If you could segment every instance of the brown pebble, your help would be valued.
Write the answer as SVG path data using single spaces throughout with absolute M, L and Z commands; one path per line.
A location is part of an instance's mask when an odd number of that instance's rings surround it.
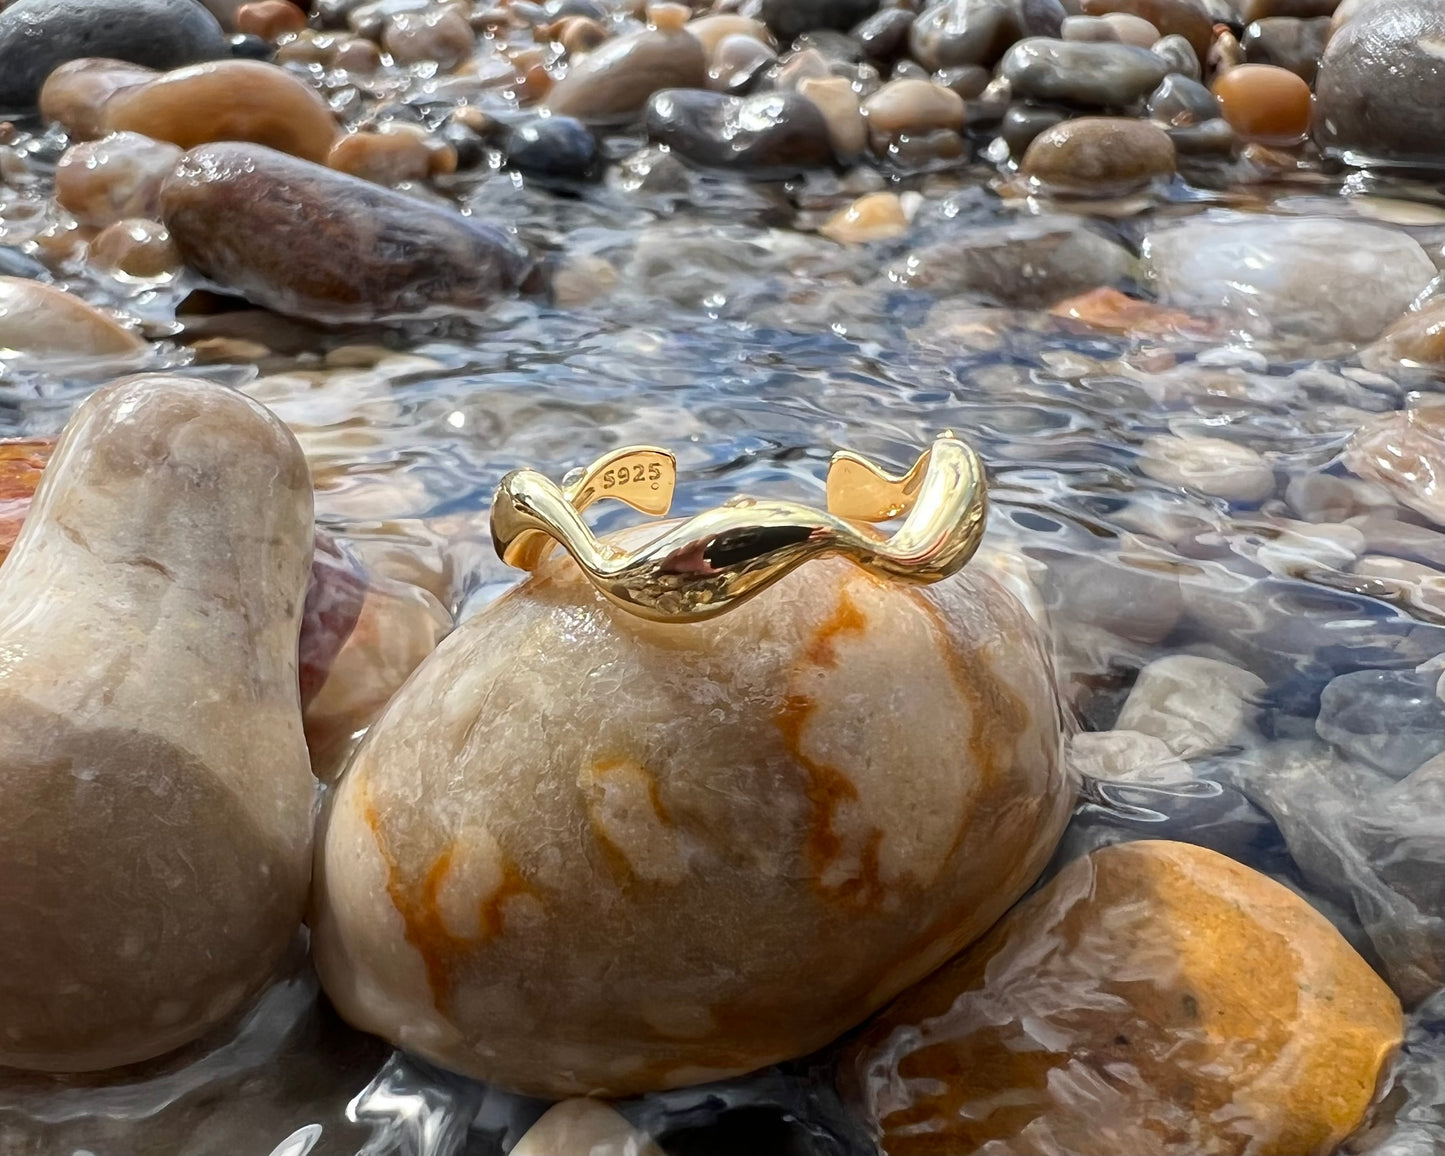
M 732 13 L 707 14 L 686 24 L 686 31 L 701 43 L 710 62 L 719 45 L 728 37 L 735 35 L 747 36 L 768 46 L 772 46 L 772 38 L 765 23 Z
M 1053 190 L 1078 194 L 1111 195 L 1128 191 L 1154 179 L 1172 174 L 1175 169 L 1175 150 L 1167 132 L 1150 122 L 1129 118 L 1087 117 L 1066 121 L 1043 130 L 1028 147 L 1020 165 L 1021 174 Z
M 0 277 L 0 347 L 39 357 L 84 357 L 135 354 L 146 348 L 144 340 L 83 300 L 52 286 L 28 279 Z
M 1277 66 L 1260 64 L 1242 64 L 1214 79 L 1212 90 L 1219 102 L 1224 117 L 1241 137 L 1276 143 L 1291 143 L 1302 138 L 1309 128 L 1312 106 L 1312 95 L 1308 84 L 1293 72 Z
M 336 136 L 337 125 L 328 105 L 313 89 L 284 69 L 261 61 L 231 60 L 199 64 L 165 73 L 145 85 L 118 93 L 106 106 L 104 122 L 109 131 L 133 131 L 189 149 L 202 144 L 221 141 L 243 141 L 263 145 L 310 160 L 324 161 Z
M 136 278 L 155 278 L 174 274 L 181 266 L 181 259 L 167 229 L 157 221 L 136 218 L 118 221 L 104 229 L 90 243 L 89 256 L 92 263 Z
M 552 87 L 546 98 L 546 106 L 557 115 L 573 116 L 592 123 L 609 123 L 629 120 L 640 114 L 652 93 L 667 88 L 702 88 L 707 82 L 707 58 L 700 41 L 685 32 L 667 32 L 657 29 L 649 29 L 610 40 L 568 67 L 567 75 Z
M 382 46 L 397 64 L 436 63 L 440 71 L 450 71 L 472 55 L 476 48 L 476 38 L 469 21 L 454 8 L 447 7 L 419 12 L 404 12 L 394 15 L 387 24 L 382 34 Z
M 289 0 L 258 0 L 243 5 L 236 11 L 235 26 L 237 32 L 255 35 L 269 42 L 273 42 L 283 35 L 298 33 L 308 25 L 305 13 Z
M 939 129 L 962 129 L 965 117 L 965 105 L 963 99 L 950 89 L 922 80 L 905 78 L 888 82 L 867 98 L 861 106 L 871 131 L 884 134 L 920 134 Z
M 117 95 L 149 83 L 160 75 L 156 70 L 109 59 L 85 58 L 69 62 L 54 70 L 46 80 L 39 98 L 39 108 L 44 121 L 61 125 L 72 141 L 90 140 L 107 135 L 104 119 L 106 107 Z
M 1161 36 L 1176 34 L 1184 36 L 1202 59 L 1211 44 L 1213 24 L 1207 10 L 1201 0 L 1080 0 L 1080 7 L 1085 14 L 1102 16 L 1111 13 L 1124 13 L 1144 19 L 1157 28 Z
M 656 29 L 666 32 L 678 32 L 684 29 L 692 13 L 689 5 L 662 0 L 663 2 L 649 4 L 645 10 L 648 23 Z
M 1131 297 L 1111 287 L 1100 287 L 1061 301 L 1049 310 L 1051 315 L 1076 322 L 1090 329 L 1139 337 L 1157 337 L 1180 333 L 1199 333 L 1208 331 L 1208 325 L 1183 312 Z
M 330 62 L 334 68 L 361 75 L 371 75 L 382 67 L 382 58 L 380 50 L 374 42 L 359 37 L 348 39 L 337 46 Z
M 1244 63 L 1244 55 L 1242 47 L 1230 28 L 1224 25 L 1215 25 L 1211 45 L 1202 59 L 1205 78 L 1215 79 Z
M 183 152 L 177 146 L 133 133 L 117 133 L 98 140 L 78 143 L 65 152 L 56 165 L 54 191 L 56 201 L 83 225 L 101 229 L 127 217 L 154 217 L 158 212 L 161 185 Z
M 818 230 L 821 234 L 842 244 L 860 244 L 872 241 L 892 239 L 907 233 L 908 221 L 899 197 L 892 192 L 879 192 L 863 196 L 831 216 Z
M 606 40 L 610 34 L 606 26 L 593 18 L 582 16 L 570 16 L 558 21 L 552 32 L 552 38 L 561 45 L 569 56 L 582 54 L 595 48 Z
M 835 154 L 840 161 L 846 163 L 857 157 L 867 145 L 867 128 L 856 94 L 845 77 L 830 77 L 823 79 L 804 78 L 796 91 L 817 106 L 827 124 L 829 136 Z
M 425 179 L 432 171 L 431 151 L 428 146 L 426 131 L 419 126 L 398 124 L 389 126 L 387 131 L 363 131 L 344 135 L 337 140 L 327 159 L 327 167 L 387 186 Z

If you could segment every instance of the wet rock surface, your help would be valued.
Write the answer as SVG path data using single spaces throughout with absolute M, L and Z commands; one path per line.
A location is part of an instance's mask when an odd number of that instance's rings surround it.
M 767 93 L 741 98 L 703 91 L 669 89 L 654 95 L 647 105 L 646 126 L 649 137 L 688 161 L 709 168 L 731 169 L 763 177 L 786 177 L 833 162 L 834 155 L 827 122 L 816 104 L 800 94 L 787 92 Z
M 890 1007 L 849 1050 L 843 1077 L 888 1153 L 1056 1150 L 1087 1152 L 1277 1152 L 1329 1150 L 1362 1121 L 1380 1071 L 1401 1039 L 1401 1009 L 1393 994 L 1325 919 L 1284 887 L 1212 851 L 1177 843 L 1144 841 L 1104 849 L 1071 864 L 974 947 Z
M 163 188 L 163 219 L 185 261 L 206 278 L 280 312 L 326 320 L 352 320 L 419 313 L 436 306 L 479 307 L 519 285 L 526 271 L 525 257 L 507 235 L 443 209 L 427 206 L 374 185 L 255 146 L 221 144 L 194 150 L 183 157 Z
M 104 57 L 162 69 L 228 56 L 229 50 L 217 20 L 193 0 L 16 0 L 0 12 L 0 110 L 34 108 L 46 76 L 59 65 L 79 58 Z

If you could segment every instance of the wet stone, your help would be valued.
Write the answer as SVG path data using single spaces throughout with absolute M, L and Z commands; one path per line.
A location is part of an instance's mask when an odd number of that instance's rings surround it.
M 185 155 L 163 189 L 163 219 L 186 263 L 207 279 L 278 312 L 327 321 L 362 320 L 417 314 L 437 305 L 478 308 L 517 288 L 530 267 L 527 257 L 507 234 L 454 212 L 259 146 L 223 143 L 193 150 Z
M 1329 34 L 1330 21 L 1328 17 L 1306 20 L 1284 17 L 1275 17 L 1253 22 L 1246 27 L 1241 43 L 1247 62 L 1272 65 L 1290 70 L 1307 83 L 1313 83 Z
M 1006 142 L 1012 155 L 1020 157 L 1039 134 L 1067 120 L 1070 114 L 1065 110 L 1021 104 L 1017 104 L 1010 107 L 1004 116 L 999 130 L 1001 138 Z
M 1435 0 L 1396 0 L 1390 3 L 1368 3 L 1331 38 L 1319 65 L 1316 86 L 1318 108 L 1315 134 L 1321 145 L 1365 158 L 1439 163 L 1445 160 L 1445 76 L 1436 47 L 1445 37 L 1445 5 Z
M 102 57 L 163 69 L 229 56 L 229 48 L 217 20 L 194 0 L 16 0 L 0 11 L 0 109 L 33 109 L 46 78 L 57 66 L 79 58 Z
M 98 140 L 74 145 L 63 154 L 55 170 L 55 195 L 58 202 L 85 225 L 102 228 L 127 217 L 153 218 L 158 214 L 161 185 L 183 153 L 179 147 L 134 133 L 117 133 Z
M 1382 485 L 1402 503 L 1439 525 L 1445 526 L 1445 403 L 1414 408 L 1373 418 L 1355 433 L 1345 450 L 1343 459 L 1347 467 L 1358 476 Z
M 289 0 L 258 0 L 258 2 L 244 4 L 236 10 L 234 28 L 239 34 L 255 36 L 265 41 L 274 41 L 281 36 L 298 32 L 307 26 L 306 12 Z
M 312 814 L 316 785 L 307 761 L 297 691 L 297 640 L 313 533 L 312 484 L 301 449 L 281 421 L 234 390 L 201 380 L 151 376 L 126 379 L 92 395 L 70 420 L 0 577 L 0 637 L 8 659 L 0 678 L 0 792 L 5 804 L 4 862 L 11 934 L 4 945 L 4 1065 L 60 1072 L 89 1071 L 149 1059 L 196 1038 L 231 1014 L 266 984 L 301 925 L 310 875 Z M 216 550 L 217 542 L 245 543 L 244 549 Z
M 845 560 L 819 559 L 726 616 L 679 631 L 624 614 L 592 592 L 567 556 L 553 556 L 520 591 L 472 616 L 425 661 L 364 740 L 336 788 L 319 863 L 316 964 L 342 1016 L 456 1071 L 549 1098 L 588 1091 L 617 1095 L 702 1082 L 809 1052 L 840 1035 L 981 933 L 1035 878 L 1072 809 L 1048 664 L 1026 611 L 981 567 L 915 590 L 871 581 Z M 820 817 L 810 767 L 827 767 L 828 789 L 856 801 Z M 910 694 L 875 710 L 858 696 L 882 680 L 907 682 Z M 601 698 L 586 692 L 597 669 L 616 672 L 616 692 Z M 680 741 L 665 751 L 634 740 L 665 724 Z M 557 825 L 575 833 L 571 853 L 556 855 Z M 707 908 L 715 920 L 679 920 L 678 911 Z M 765 796 L 739 786 L 762 778 L 774 785 Z M 534 722 L 560 739 L 536 744 Z
M 1014 910 L 983 940 L 897 1000 L 847 1049 L 840 1067 L 840 1085 L 888 1156 L 996 1151 L 1191 1154 L 1331 1152 L 1364 1118 L 1380 1074 L 1400 1041 L 1403 1027 L 1399 1001 L 1325 918 L 1281 884 L 1211 850 L 1182 843 L 1146 840 L 1105 847 L 1067 865 L 1049 884 Z
M 961 129 L 965 119 L 965 102 L 951 90 L 924 80 L 898 79 L 885 84 L 863 101 L 862 109 L 871 132 L 884 136 L 903 134 L 920 135 L 938 129 Z
M 1445 750 L 1445 704 L 1436 694 L 1439 673 L 1418 673 L 1410 671 L 1361 671 L 1338 676 L 1324 689 L 1316 728 L 1320 736 L 1350 758 L 1367 764 L 1395 778 L 1402 778 Z
M 992 66 L 1019 35 L 1013 0 L 945 0 L 924 9 L 913 22 L 908 38 L 913 58 L 926 69 L 933 70 L 964 64 Z
M 1201 83 L 1179 75 L 1171 75 L 1149 96 L 1146 107 L 1149 115 L 1153 120 L 1172 127 L 1182 127 L 1201 123 L 1222 116 L 1219 104 L 1213 93 Z
M 1370 341 L 1398 317 L 1437 273 L 1421 246 L 1405 233 L 1375 225 L 1321 218 L 1240 219 L 1192 221 L 1147 234 L 1142 247 L 1145 273 L 1164 302 L 1204 317 L 1218 312 L 1245 332 L 1258 335 L 1282 332 L 1325 341 Z
M 103 230 L 90 242 L 88 256 L 93 264 L 133 277 L 144 279 L 168 276 L 177 272 L 182 262 L 166 228 L 155 221 L 141 219 L 118 220 Z
M 857 40 L 866 59 L 877 66 L 889 66 L 910 50 L 910 34 L 917 14 L 905 8 L 892 7 L 882 9 L 856 27 L 852 34 Z
M 1117 729 L 1139 732 L 1160 739 L 1175 755 L 1186 759 L 1211 754 L 1245 740 L 1257 710 L 1257 702 L 1267 686 L 1255 675 L 1235 665 L 1215 659 L 1186 655 L 1171 655 L 1152 662 L 1141 671 L 1115 725 Z
M 1202 76 L 1202 68 L 1199 57 L 1187 39 L 1177 34 L 1163 37 L 1151 47 L 1151 51 L 1166 61 L 1170 68 L 1170 75 L 1185 77 L 1194 81 L 1200 81 Z
M 70 62 L 59 67 L 46 79 L 39 98 L 39 107 L 42 118 L 48 123 L 56 123 L 63 127 L 72 142 L 89 140 L 105 136 L 110 131 L 105 124 L 106 110 L 111 101 L 124 91 L 148 84 L 159 75 L 155 70 L 123 62 L 88 58 Z
M 868 145 L 867 127 L 857 96 L 848 80 L 842 77 L 830 77 L 822 79 L 805 79 L 799 84 L 797 92 L 817 106 L 826 123 L 834 154 L 839 163 L 848 164 L 855 160 Z
M 133 358 L 145 349 L 145 342 L 135 333 L 79 298 L 54 287 L 36 281 L 0 276 L 0 347 L 33 357 L 72 358 Z
M 1093 43 L 1031 38 L 1015 44 L 1002 59 L 1001 75 L 1009 81 L 1015 96 L 1043 101 L 1062 101 L 1094 107 L 1121 107 L 1131 105 L 1155 89 L 1169 72 L 1168 63 L 1145 48 L 1116 43 Z
M 470 57 L 476 47 L 475 36 L 467 19 L 454 7 L 443 7 L 414 12 L 398 13 L 386 22 L 381 42 L 382 48 L 400 64 L 433 63 L 442 71 L 450 71 Z
M 544 180 L 580 181 L 596 177 L 599 163 L 599 151 L 595 135 L 580 121 L 572 117 L 553 116 L 535 118 L 513 128 L 506 138 L 507 163 L 525 175 Z
M 419 126 L 397 123 L 384 132 L 360 131 L 339 136 L 326 158 L 327 167 L 379 184 L 391 186 L 425 179 L 433 170 L 434 151 L 424 130 Z
M 560 1102 L 552 1107 L 528 1130 L 511 1150 L 508 1156 L 561 1156 L 569 1154 L 592 1156 L 664 1156 L 662 1149 L 645 1134 L 636 1129 L 616 1110 L 598 1100 L 579 1098 Z
M 1197 56 L 1201 57 L 1207 52 L 1211 42 L 1213 23 L 1200 0 L 1080 0 L 1080 7 L 1085 14 L 1095 15 L 1112 14 L 1127 14 L 1146 20 L 1156 28 L 1161 36 L 1180 35 L 1188 41 Z
M 835 160 L 827 122 L 816 104 L 795 92 L 769 92 L 741 98 L 703 91 L 675 89 L 656 93 L 648 103 L 646 125 L 649 137 L 689 161 L 703 167 L 736 170 L 762 177 L 788 177 L 808 169 L 831 164 Z
M 1028 147 L 1020 166 L 1020 172 L 1048 189 L 1075 194 L 1105 196 L 1131 191 L 1153 180 L 1174 174 L 1176 150 L 1165 132 L 1150 122 L 1123 118 L 1087 117 L 1065 121 L 1041 132 Z
M 575 117 L 589 123 L 610 123 L 630 121 L 642 114 L 651 95 L 662 90 L 703 88 L 707 79 L 707 57 L 700 41 L 684 32 L 646 30 L 608 41 L 569 67 L 567 75 L 552 88 L 544 103 L 553 114 Z
M 866 195 L 831 216 L 818 230 L 821 234 L 841 243 L 856 244 L 895 238 L 906 233 L 908 226 L 907 218 L 898 195 L 890 192 L 881 192 Z
M 109 132 L 133 132 L 188 148 L 216 141 L 247 141 L 318 162 L 326 159 L 338 130 L 328 105 L 311 87 L 279 66 L 253 61 L 237 60 L 202 64 L 166 73 L 143 85 L 121 91 L 106 104 L 101 119 Z
M 1144 474 L 1164 483 L 1188 487 L 1204 493 L 1242 503 L 1257 503 L 1272 495 L 1276 485 L 1275 472 L 1261 455 L 1251 448 L 1224 439 L 1204 436 L 1180 436 L 1169 434 L 1149 438 L 1142 445 L 1139 465 Z
M 879 7 L 879 0 L 760 0 L 756 5 L 756 14 L 783 44 L 789 43 L 803 33 L 818 29 L 830 29 L 845 31 L 872 15 Z
M 1243 64 L 1216 78 L 1211 88 L 1219 103 L 1223 115 L 1240 136 L 1269 143 L 1291 144 L 1302 140 L 1309 128 L 1313 102 L 1308 84 L 1293 72 L 1268 64 Z

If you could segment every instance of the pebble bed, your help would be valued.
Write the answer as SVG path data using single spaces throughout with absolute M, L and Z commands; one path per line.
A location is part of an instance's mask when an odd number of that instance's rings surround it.
M 1445 75 L 1436 56 L 1445 0 L 829 0 L 719 0 L 710 7 L 634 0 L 314 0 L 14 0 L 0 12 L 0 289 L 0 439 L 52 438 L 94 388 L 124 374 L 170 370 L 241 389 L 289 425 L 311 465 L 318 526 L 368 570 L 421 591 L 461 622 L 516 579 L 493 555 L 484 518 L 496 480 L 522 464 L 556 476 L 621 444 L 660 443 L 678 453 L 681 515 L 744 492 L 821 502 L 828 455 L 843 446 L 901 468 L 943 428 L 965 435 L 989 463 L 991 546 L 1010 553 L 1048 628 L 1084 794 L 1043 881 L 1107 845 L 1164 838 L 1215 850 L 1302 895 L 1387 982 L 1405 1009 L 1405 1039 L 1344 1153 L 1409 1156 L 1445 1151 L 1445 194 Z M 183 1051 L 117 1075 L 0 1077 L 0 1150 L 10 1153 L 491 1156 L 511 1149 L 548 1105 L 445 1072 L 343 1024 L 321 993 L 302 944 L 245 1017 Z M 868 1156 L 880 1150 L 829 1049 L 745 1077 L 621 1101 L 619 1111 L 671 1156 L 733 1152 Z M 14 533 L 0 471 L 0 558 Z

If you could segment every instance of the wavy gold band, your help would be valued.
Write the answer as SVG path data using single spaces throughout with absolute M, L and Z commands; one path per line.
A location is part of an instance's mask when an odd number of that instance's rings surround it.
M 555 540 L 572 556 L 590 582 L 614 604 L 641 617 L 658 622 L 696 622 L 727 612 L 812 558 L 839 553 L 874 573 L 913 583 L 932 583 L 957 572 L 972 557 L 983 537 L 987 508 L 984 467 L 972 448 L 951 433 L 943 433 L 906 473 L 895 477 L 859 455 L 842 450 L 833 456 L 827 479 L 827 512 L 795 502 L 738 497 L 677 524 L 635 551 L 599 542 L 580 515 L 595 500 L 613 498 L 656 517 L 669 511 L 676 481 L 676 460 L 668 450 L 644 445 L 619 449 L 566 476 L 561 487 L 533 469 L 513 470 L 498 485 L 491 511 L 492 540 L 502 561 L 524 570 L 536 569 Z M 855 522 L 877 522 L 904 517 L 897 531 L 886 539 L 859 529 Z

